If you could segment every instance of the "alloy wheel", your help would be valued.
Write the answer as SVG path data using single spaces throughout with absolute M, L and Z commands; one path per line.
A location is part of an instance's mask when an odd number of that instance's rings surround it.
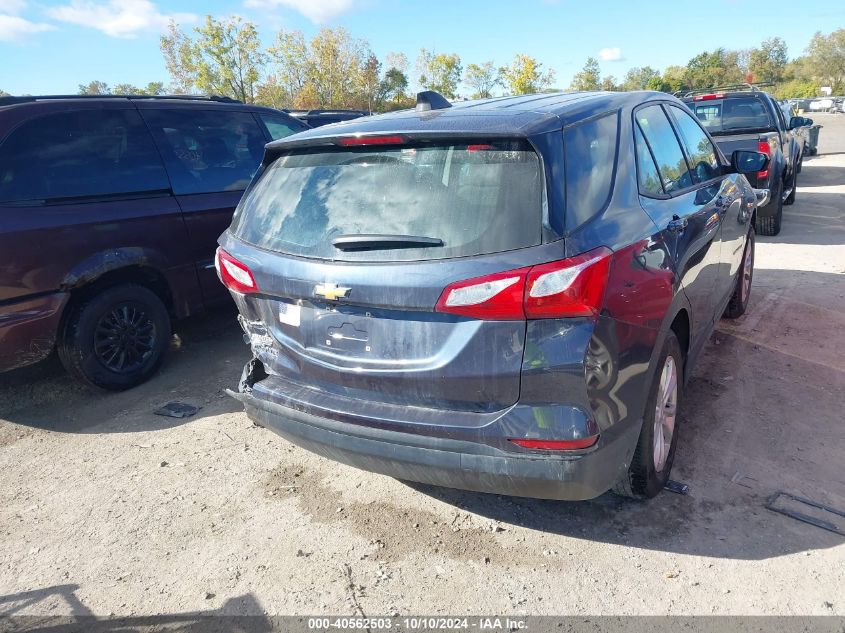
M 666 359 L 661 373 L 655 408 L 653 440 L 653 461 L 656 472 L 662 472 L 666 464 L 670 451 L 674 433 L 677 410 L 678 392 L 678 375 L 677 368 L 674 358 L 670 355 Z

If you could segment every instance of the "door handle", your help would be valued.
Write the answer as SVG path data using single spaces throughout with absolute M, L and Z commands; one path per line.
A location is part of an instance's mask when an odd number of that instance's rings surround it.
M 675 214 L 672 219 L 667 226 L 667 230 L 673 233 L 681 233 L 687 228 L 688 222 L 688 218 L 681 218 Z

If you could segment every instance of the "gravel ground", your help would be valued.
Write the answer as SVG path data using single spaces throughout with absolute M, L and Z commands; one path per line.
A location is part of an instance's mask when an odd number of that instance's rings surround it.
M 674 477 L 691 485 L 688 497 L 664 493 L 650 503 L 632 503 L 609 495 L 584 503 L 549 502 L 476 494 L 403 483 L 320 459 L 253 425 L 222 389 L 235 383 L 248 354 L 230 311 L 179 325 L 180 340 L 160 374 L 146 385 L 121 394 L 92 393 L 68 380 L 55 360 L 0 377 L 0 614 L 133 615 L 194 612 L 245 614 L 417 614 L 454 613 L 551 614 L 845 614 L 845 538 L 764 509 L 766 497 L 783 488 L 845 509 L 843 405 L 845 382 L 845 116 L 821 115 L 823 155 L 805 161 L 795 206 L 787 207 L 781 236 L 759 238 L 752 304 L 745 318 L 719 326 L 689 385 Z M 197 415 L 184 421 L 155 416 L 152 409 L 174 399 L 203 407 Z

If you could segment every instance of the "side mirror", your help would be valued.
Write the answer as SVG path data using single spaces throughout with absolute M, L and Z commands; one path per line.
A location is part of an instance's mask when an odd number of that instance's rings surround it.
M 803 121 L 802 117 L 794 116 L 790 118 L 789 126 L 789 130 L 793 130 L 803 125 Z
M 766 154 L 754 151 L 746 150 L 737 150 L 732 153 L 731 160 L 731 165 L 732 169 L 735 173 L 746 174 L 752 174 L 766 169 L 769 163 L 769 158 Z

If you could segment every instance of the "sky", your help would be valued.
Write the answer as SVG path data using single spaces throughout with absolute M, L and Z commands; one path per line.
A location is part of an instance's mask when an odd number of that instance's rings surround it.
M 845 26 L 845 1 L 836 0 L 713 0 L 693 3 L 686 0 L 243 0 L 206 0 L 202 3 L 177 0 L 0 0 L 0 89 L 13 94 L 49 94 L 76 93 L 78 85 L 97 79 L 109 84 L 126 83 L 143 86 L 152 81 L 169 82 L 157 39 L 172 17 L 187 31 L 207 13 L 221 18 L 236 15 L 257 24 L 264 44 L 269 46 L 277 29 L 299 29 L 309 38 L 323 26 L 344 26 L 354 37 L 366 39 L 382 61 L 388 52 L 404 52 L 412 64 L 420 48 L 460 55 L 464 65 L 492 60 L 497 66 L 509 63 L 516 52 L 531 55 L 556 72 L 555 86 L 565 88 L 589 55 L 599 59 L 603 74 L 621 79 L 630 67 L 647 65 L 660 69 L 675 64 L 683 65 L 697 53 L 719 47 L 742 49 L 756 46 L 767 37 L 780 36 L 787 42 L 790 57 L 801 55 L 815 31 L 829 32 Z

